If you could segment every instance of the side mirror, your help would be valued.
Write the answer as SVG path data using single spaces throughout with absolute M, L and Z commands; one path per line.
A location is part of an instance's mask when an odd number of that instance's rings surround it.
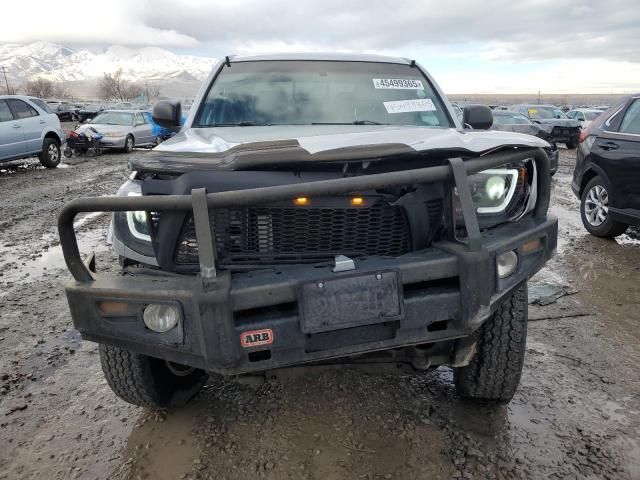
M 153 122 L 162 127 L 173 129 L 179 129 L 182 123 L 181 120 L 182 115 L 181 108 L 181 103 L 177 101 L 159 101 L 153 106 L 152 113 Z
M 485 130 L 490 128 L 493 123 L 493 117 L 491 109 L 484 105 L 466 105 L 463 110 L 463 125 L 469 125 L 471 128 L 476 129 Z

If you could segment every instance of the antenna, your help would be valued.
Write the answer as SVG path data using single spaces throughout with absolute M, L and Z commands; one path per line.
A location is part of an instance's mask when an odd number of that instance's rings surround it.
M 230 61 L 230 57 L 229 56 L 225 56 L 225 63 L 227 67 L 230 67 L 231 65 Z

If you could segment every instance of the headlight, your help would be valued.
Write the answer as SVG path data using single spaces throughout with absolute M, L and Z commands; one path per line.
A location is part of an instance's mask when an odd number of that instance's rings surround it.
M 535 202 L 535 162 L 527 160 L 500 168 L 487 170 L 468 176 L 468 181 L 476 211 L 480 228 L 485 229 L 503 223 L 516 220 L 532 209 Z M 465 227 L 457 190 L 454 189 L 454 212 L 456 220 L 456 229 Z
M 127 222 L 130 232 L 133 236 L 140 240 L 148 242 L 151 241 L 149 229 L 149 224 L 146 211 L 135 211 L 133 212 L 126 212 Z M 141 196 L 141 191 L 127 191 L 127 196 Z
M 518 169 L 490 169 L 468 177 L 469 184 L 471 189 L 472 198 L 476 207 L 478 214 L 491 214 L 503 212 L 513 198 L 517 183 L 519 173 Z
M 155 257 L 155 253 L 151 241 L 151 220 L 147 211 L 135 211 L 131 212 L 115 212 L 113 215 L 113 236 L 128 248 L 138 253 L 148 257 Z M 140 182 L 135 180 L 128 180 L 118 191 L 117 196 L 124 197 L 141 196 L 142 194 Z

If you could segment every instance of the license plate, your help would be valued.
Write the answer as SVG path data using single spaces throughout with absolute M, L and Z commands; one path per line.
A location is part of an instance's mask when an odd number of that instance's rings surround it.
M 361 274 L 331 279 L 314 281 L 302 285 L 300 294 L 301 318 L 301 328 L 304 333 L 315 333 L 402 319 L 403 313 L 398 273 L 394 271 L 382 271 L 373 273 Z

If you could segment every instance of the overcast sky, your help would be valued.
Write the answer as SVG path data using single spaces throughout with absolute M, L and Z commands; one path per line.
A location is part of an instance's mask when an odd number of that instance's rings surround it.
M 219 58 L 230 53 L 286 51 L 350 51 L 383 53 L 415 58 L 433 74 L 447 93 L 526 93 L 541 90 L 546 93 L 619 93 L 640 90 L 640 5 L 637 0 L 486 0 L 482 1 L 432 0 L 292 0 L 112 0 L 101 2 L 56 1 L 54 10 L 49 0 L 1 0 L 3 18 L 0 43 L 22 43 L 40 40 L 58 42 L 67 46 L 96 48 L 114 44 L 133 46 L 159 46 L 178 52 Z

